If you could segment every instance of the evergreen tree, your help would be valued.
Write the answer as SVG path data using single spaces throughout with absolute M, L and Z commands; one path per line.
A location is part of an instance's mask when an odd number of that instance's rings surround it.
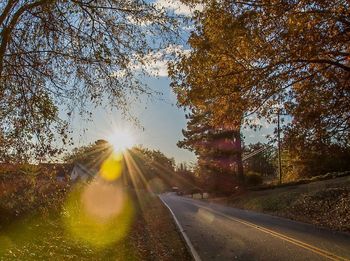
M 201 112 L 198 110 L 193 110 L 190 114 L 187 115 L 188 121 L 186 130 L 183 130 L 184 139 L 178 143 L 179 147 L 188 149 L 195 152 L 198 158 L 198 163 L 200 170 L 200 178 L 205 187 L 223 191 L 232 190 L 233 185 L 243 181 L 243 169 L 241 155 L 240 136 L 239 132 L 232 130 L 228 130 L 221 128 L 216 128 L 210 125 L 210 120 L 211 114 L 208 112 Z

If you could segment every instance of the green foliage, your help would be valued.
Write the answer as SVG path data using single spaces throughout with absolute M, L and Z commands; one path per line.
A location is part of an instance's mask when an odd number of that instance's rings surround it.
M 162 151 L 149 149 L 142 147 L 136 147 L 128 151 L 129 156 L 126 156 L 126 169 L 125 176 L 128 180 L 129 185 L 137 189 L 143 189 L 148 188 L 152 190 L 157 190 L 154 192 L 162 192 L 173 184 L 173 180 L 175 172 L 175 162 L 173 158 L 169 158 L 161 152 Z
M 189 193 L 195 189 L 201 186 L 199 177 L 195 174 L 195 169 L 191 168 L 185 163 L 180 163 L 177 167 L 174 176 L 174 182 L 173 184 L 179 188 L 181 192 Z
M 75 148 L 69 153 L 65 154 L 64 160 L 67 164 L 71 164 L 79 163 L 91 168 L 98 169 L 104 160 L 111 154 L 113 150 L 111 145 L 107 141 L 103 140 L 98 140 L 93 143 L 88 145 Z
M 201 187 L 211 191 L 232 191 L 232 189 L 238 182 L 242 181 L 242 177 L 241 142 L 241 137 L 239 131 L 221 128 L 210 125 L 211 114 L 207 112 L 203 112 L 197 109 L 192 109 L 191 113 L 187 115 L 188 120 L 187 125 L 187 129 L 183 130 L 184 140 L 178 142 L 179 147 L 188 149 L 195 152 L 198 159 L 197 178 Z
M 127 184 L 131 187 L 141 189 L 149 188 L 162 192 L 172 184 L 175 177 L 175 163 L 174 159 L 168 157 L 158 150 L 154 150 L 142 147 L 134 147 L 124 152 L 122 162 L 122 177 Z M 76 148 L 70 153 L 66 155 L 65 162 L 70 165 L 77 163 L 84 165 L 85 167 L 99 171 L 103 163 L 113 152 L 111 145 L 106 141 L 102 140 L 98 140 L 94 143 L 89 145 Z
M 260 149 L 264 149 L 264 150 L 249 158 L 244 161 L 244 167 L 245 173 L 252 171 L 253 172 L 260 172 L 262 177 L 272 177 L 276 175 L 277 171 L 277 163 L 276 165 L 277 157 L 277 153 L 276 149 L 267 144 L 257 143 L 255 144 L 251 144 L 245 148 L 246 154 L 252 153 Z
M 159 198 L 142 190 L 142 197 L 137 197 L 134 190 L 132 194 L 136 213 L 136 217 L 130 231 L 123 240 L 112 243 L 102 248 L 94 246 L 83 240 L 77 240 L 68 233 L 61 209 L 64 202 L 55 198 L 54 203 L 46 208 L 46 212 L 33 210 L 29 213 L 21 213 L 17 216 L 6 223 L 0 222 L 0 260 L 7 260 L 105 260 L 151 260 L 155 258 L 161 260 L 170 259 L 175 257 L 179 260 L 191 260 L 176 230 L 166 207 L 160 202 Z M 2 222 L 7 213 L 1 212 L 1 220 Z M 50 199 L 51 194 L 45 196 Z M 14 199 L 21 201 L 21 197 Z M 170 248 L 174 250 L 169 253 Z M 85 233 L 90 233 L 86 229 Z M 118 225 L 113 228 L 117 229 Z
M 315 144 L 305 144 L 301 147 L 294 146 L 290 144 L 284 144 L 289 149 L 283 151 L 282 156 L 284 180 L 286 182 L 301 179 L 307 179 L 316 176 L 323 175 L 330 172 L 340 172 L 350 170 L 350 163 L 348 159 L 350 158 L 350 149 L 336 144 L 328 145 L 315 146 Z
M 2 173 L 0 179 L 0 186 L 1 190 L 0 195 L 0 224 L 9 222 L 14 218 L 21 216 L 28 213 L 47 213 L 48 209 L 59 211 L 59 204 L 62 203 L 69 187 L 67 183 L 58 183 L 51 173 L 42 168 L 34 175 L 28 174 L 24 175 L 20 170 L 20 168 L 16 168 L 5 173 Z M 32 167 L 36 169 L 39 167 Z

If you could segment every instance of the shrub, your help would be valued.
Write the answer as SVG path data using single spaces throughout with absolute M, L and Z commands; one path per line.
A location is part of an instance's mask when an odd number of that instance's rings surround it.
M 252 186 L 254 186 L 262 184 L 263 180 L 261 174 L 259 173 L 250 171 L 250 172 L 247 173 L 246 177 L 246 181 L 247 185 Z
M 11 221 L 16 217 L 19 217 L 29 213 L 33 214 L 38 212 L 46 213 L 49 209 L 60 211 L 61 203 L 64 201 L 66 194 L 69 190 L 69 184 L 63 183 L 57 183 L 55 179 L 46 179 L 49 174 L 43 173 L 39 173 L 38 175 L 26 174 L 22 172 L 18 171 L 16 172 L 9 172 L 7 175 L 3 174 L 0 179 L 0 227 L 4 224 Z

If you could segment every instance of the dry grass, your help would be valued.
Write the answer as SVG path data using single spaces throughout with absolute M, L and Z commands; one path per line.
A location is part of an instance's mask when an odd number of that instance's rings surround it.
M 226 198 L 212 199 L 211 200 L 218 203 L 227 204 L 234 207 L 256 211 L 284 217 L 336 230 L 350 232 L 350 176 L 315 182 L 306 184 L 283 187 L 277 187 L 273 189 L 257 191 L 248 191 L 242 194 Z
M 141 260 L 192 260 L 177 229 L 167 208 L 162 203 L 158 197 L 144 192 L 142 197 L 142 201 L 140 205 L 140 209 L 142 213 L 142 218 L 135 224 L 136 226 L 138 245 L 143 246 L 141 256 Z
M 145 191 L 138 192 L 143 196 L 138 199 L 135 192 L 130 192 L 135 211 L 133 222 L 125 238 L 102 248 L 97 248 L 81 241 L 77 242 L 67 233 L 62 217 L 62 205 L 66 192 L 57 193 L 57 197 L 52 197 L 52 191 L 57 188 L 51 179 L 45 186 L 43 179 L 39 182 L 31 182 L 21 179 L 10 179 L 14 186 L 7 186 L 9 181 L 2 179 L 0 187 L 10 188 L 0 196 L 0 260 L 192 260 L 178 232 L 171 217 L 166 208 L 157 197 Z

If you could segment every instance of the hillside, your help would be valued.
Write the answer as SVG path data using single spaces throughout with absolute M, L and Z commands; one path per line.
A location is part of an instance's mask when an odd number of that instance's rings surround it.
M 345 177 L 313 182 L 307 184 L 297 185 L 257 191 L 247 191 L 240 194 L 224 198 L 215 198 L 209 199 L 210 201 L 229 205 L 238 208 L 267 213 L 299 221 L 313 224 L 318 226 L 336 230 L 350 232 L 350 175 Z

